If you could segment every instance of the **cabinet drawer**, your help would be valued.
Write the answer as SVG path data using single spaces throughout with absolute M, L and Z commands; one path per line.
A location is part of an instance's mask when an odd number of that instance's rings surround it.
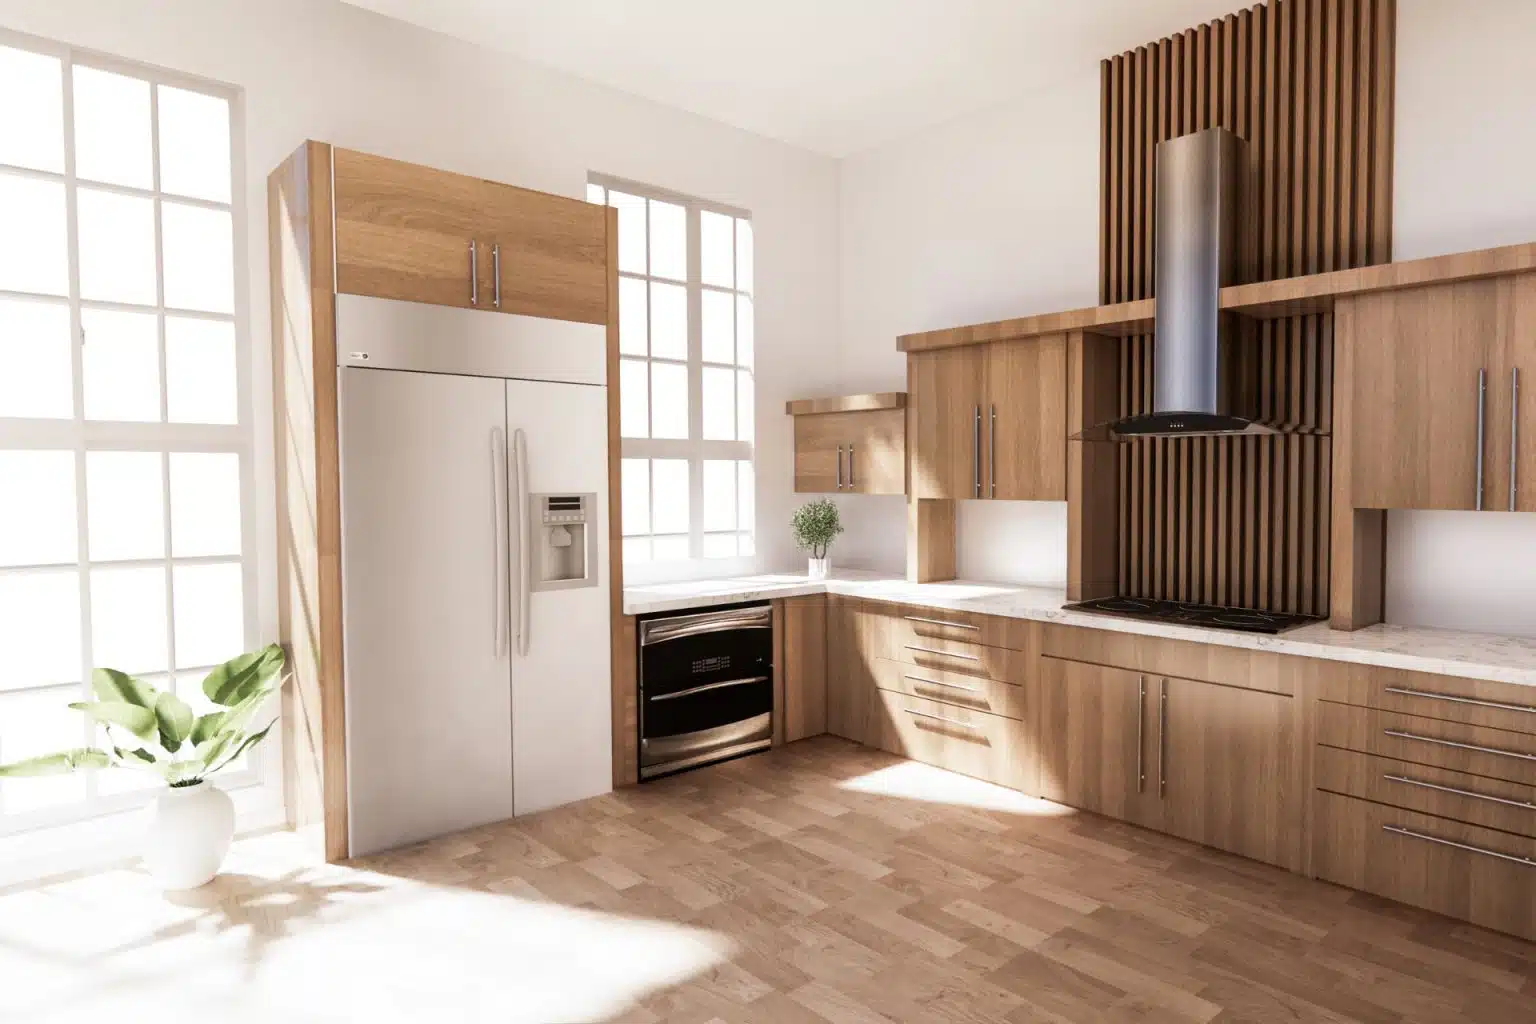
M 918 643 L 934 639 L 944 639 L 1022 651 L 1033 651 L 1037 649 L 1035 626 L 1032 621 L 941 609 L 935 609 L 904 605 L 890 606 L 894 625 L 893 634 L 899 644 Z
M 1027 681 L 1037 659 L 1021 651 L 929 637 L 912 637 L 895 651 L 891 659 L 924 671 L 941 671 L 954 675 L 1019 684 Z
M 1413 715 L 1536 734 L 1536 687 L 1497 683 L 1355 665 L 1314 662 L 1318 697 L 1325 700 L 1379 708 Z
M 1418 764 L 1432 765 L 1527 785 L 1536 785 L 1536 736 L 1376 709 L 1318 701 L 1316 740 L 1319 744 L 1370 753 Z
M 1018 790 L 1033 791 L 1034 780 L 1030 776 L 1029 765 L 1033 764 L 1023 722 L 881 689 L 877 697 L 883 713 L 881 748 L 915 760 Z
M 1315 793 L 1313 869 L 1317 877 L 1529 939 L 1536 938 L 1536 840 L 1325 792 Z
M 1536 838 L 1536 787 L 1331 747 L 1316 748 L 1315 788 Z
M 881 689 L 997 715 L 1021 721 L 1025 719 L 1024 687 L 1015 683 L 956 673 L 934 668 L 918 668 L 913 665 L 880 658 L 874 666 L 876 685 Z

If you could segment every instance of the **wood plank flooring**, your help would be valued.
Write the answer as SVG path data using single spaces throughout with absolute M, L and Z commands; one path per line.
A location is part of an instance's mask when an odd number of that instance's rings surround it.
M 497 824 L 340 866 L 298 864 L 286 834 L 238 846 L 227 874 L 203 890 L 167 901 L 130 870 L 0 895 L 0 1020 L 174 1019 L 183 1011 L 222 1021 L 358 1021 L 435 1020 L 675 1022 L 967 1022 L 1231 1021 L 1507 1022 L 1536 1021 L 1536 946 L 899 759 L 826 736 L 512 822 Z

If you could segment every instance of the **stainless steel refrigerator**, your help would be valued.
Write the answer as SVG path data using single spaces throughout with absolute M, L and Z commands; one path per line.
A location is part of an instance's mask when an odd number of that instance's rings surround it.
M 347 787 L 350 853 L 360 855 L 608 792 L 612 779 L 607 551 L 607 421 L 604 326 L 343 295 L 337 297 Z

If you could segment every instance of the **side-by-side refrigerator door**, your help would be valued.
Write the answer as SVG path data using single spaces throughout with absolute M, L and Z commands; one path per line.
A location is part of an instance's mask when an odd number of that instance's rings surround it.
M 609 592 L 607 526 L 607 404 L 605 387 L 512 379 L 505 384 L 508 435 L 512 443 L 510 501 L 516 511 L 511 548 L 514 553 L 512 703 L 515 809 L 521 815 L 611 791 L 612 779 Z
M 356 856 L 513 816 L 509 604 L 506 394 L 503 379 L 345 366 L 340 371 L 345 696 L 350 852 Z

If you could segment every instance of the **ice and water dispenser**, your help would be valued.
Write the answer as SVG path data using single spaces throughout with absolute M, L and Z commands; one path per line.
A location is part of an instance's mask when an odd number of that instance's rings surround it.
M 596 494 L 533 494 L 528 497 L 531 504 L 533 561 L 530 585 L 533 591 L 568 589 L 595 586 L 598 578 L 597 549 Z

